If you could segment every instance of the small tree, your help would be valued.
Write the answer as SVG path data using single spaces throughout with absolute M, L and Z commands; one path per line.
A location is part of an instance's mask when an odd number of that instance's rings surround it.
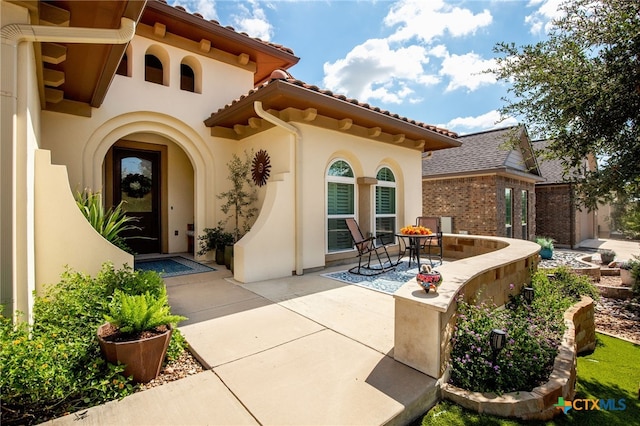
M 251 177 L 251 153 L 244 152 L 245 160 L 241 159 L 238 155 L 233 154 L 232 158 L 227 164 L 229 172 L 228 178 L 232 183 L 232 187 L 227 191 L 220 193 L 216 198 L 226 200 L 225 204 L 221 206 L 221 210 L 227 215 L 232 214 L 228 218 L 220 223 L 226 223 L 232 216 L 234 219 L 234 227 L 232 232 L 234 237 L 234 242 L 237 242 L 245 233 L 249 231 L 253 223 L 252 219 L 254 218 L 258 210 L 253 204 L 257 199 L 257 191 L 252 182 Z

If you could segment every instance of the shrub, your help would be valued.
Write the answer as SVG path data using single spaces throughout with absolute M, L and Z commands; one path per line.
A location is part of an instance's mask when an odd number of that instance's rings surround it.
M 2 424 L 35 424 L 60 415 L 123 397 L 134 392 L 134 385 L 121 374 L 125 367 L 107 364 L 101 356 L 96 334 L 97 329 L 104 321 L 113 292 L 118 288 L 134 291 L 152 292 L 159 282 L 164 287 L 160 278 L 126 268 L 116 271 L 111 264 L 105 264 L 96 278 L 68 270 L 62 274 L 61 281 L 56 285 L 46 288 L 42 297 L 35 297 L 33 325 L 22 322 L 14 326 L 11 318 L 0 316 L 0 392 L 2 396 Z M 182 336 L 174 330 L 170 347 L 171 359 L 178 358 L 186 345 Z
M 486 303 L 478 306 L 466 303 L 462 299 L 458 300 L 458 312 L 452 341 L 453 345 L 450 362 L 451 370 L 451 383 L 461 388 L 473 391 L 502 393 L 516 391 L 529 391 L 547 381 L 552 370 L 558 347 L 565 329 L 563 318 L 563 313 L 583 295 L 597 295 L 596 290 L 587 277 L 579 276 L 565 268 L 560 268 L 556 271 L 555 280 L 550 281 L 544 272 L 538 271 L 533 275 L 531 284 L 535 292 L 535 298 L 529 305 L 521 295 L 512 295 L 505 309 L 499 309 L 494 305 Z M 494 359 L 489 340 L 490 331 L 495 328 L 506 330 L 506 345 Z
M 125 215 L 122 201 L 118 206 L 111 209 L 105 210 L 99 193 L 94 193 L 89 190 L 82 192 L 77 192 L 75 197 L 76 203 L 93 228 L 101 235 L 110 242 L 123 250 L 131 253 L 131 250 L 126 243 L 126 237 L 120 236 L 123 232 L 140 228 L 132 224 L 139 219 Z
M 171 315 L 166 293 L 164 289 L 159 296 L 154 295 L 147 291 L 143 294 L 137 295 L 133 295 L 127 294 L 120 290 L 116 290 L 112 301 L 109 307 L 109 313 L 105 315 L 105 319 L 114 326 L 118 328 L 120 333 L 134 335 L 146 331 L 154 330 L 157 327 L 169 324 L 175 324 L 186 319 L 185 317 L 176 315 Z
M 540 245 L 542 249 L 549 249 L 553 250 L 554 248 L 554 239 L 547 237 L 540 237 L 536 238 L 536 243 Z

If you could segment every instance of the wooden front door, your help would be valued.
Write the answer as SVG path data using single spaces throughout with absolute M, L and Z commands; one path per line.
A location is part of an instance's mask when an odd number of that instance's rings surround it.
M 127 238 L 126 243 L 136 254 L 155 253 L 161 252 L 160 199 L 160 171 L 161 153 L 157 151 L 151 151 L 114 147 L 113 152 L 113 177 L 113 198 L 114 206 L 124 200 L 124 209 L 128 216 L 138 217 L 138 222 L 134 224 L 141 229 L 126 232 L 123 236 Z

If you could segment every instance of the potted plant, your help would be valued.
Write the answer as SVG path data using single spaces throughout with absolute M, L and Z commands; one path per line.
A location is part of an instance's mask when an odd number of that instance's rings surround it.
M 172 326 L 187 318 L 171 314 L 167 299 L 166 289 L 162 288 L 158 294 L 148 291 L 143 294 L 135 295 L 128 294 L 119 289 L 114 292 L 113 298 L 109 306 L 109 314 L 105 315 L 106 323 L 99 327 L 97 334 L 101 351 L 106 360 L 113 364 L 122 364 L 127 365 L 123 373 L 126 377 L 131 376 L 136 383 L 143 383 L 152 380 L 159 374 L 171 338 Z
M 616 255 L 615 251 L 608 249 L 602 249 L 597 251 L 600 255 L 601 259 L 601 264 L 607 265 L 614 261 Z
M 554 239 L 547 237 L 536 237 L 536 242 L 541 246 L 540 255 L 542 259 L 552 259 L 553 255 L 554 243 Z
M 635 284 L 637 277 L 637 271 L 640 271 L 640 261 L 636 259 L 632 260 L 629 260 L 619 263 L 621 281 L 623 285 L 632 286 Z
M 221 226 L 219 224 L 216 228 L 205 228 L 204 230 L 205 234 L 198 237 L 200 249 L 197 255 L 205 255 L 210 251 L 214 251 L 214 257 L 217 264 L 224 264 L 224 258 L 225 234 L 230 235 L 230 234 L 224 232 Z
M 257 198 L 257 191 L 253 183 L 251 176 L 251 161 L 250 154 L 245 151 L 245 160 L 233 153 L 232 159 L 227 163 L 229 173 L 228 178 L 232 183 L 231 188 L 227 191 L 220 193 L 216 198 L 227 201 L 220 208 L 225 214 L 230 215 L 221 224 L 226 223 L 229 219 L 233 218 L 234 227 L 232 231 L 232 241 L 225 248 L 225 264 L 227 264 L 227 258 L 230 258 L 228 267 L 233 271 L 233 244 L 241 239 L 245 233 L 249 231 L 253 223 L 253 218 L 259 210 L 253 205 Z

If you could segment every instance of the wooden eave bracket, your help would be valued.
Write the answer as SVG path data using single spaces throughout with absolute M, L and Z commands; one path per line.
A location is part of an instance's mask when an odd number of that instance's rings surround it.
M 156 22 L 153 27 L 153 31 L 154 33 L 157 37 L 164 38 L 166 34 L 166 25 L 158 22 Z
M 39 25 L 47 25 L 63 27 L 68 27 L 70 23 L 70 11 L 60 8 L 49 3 L 40 2 L 39 5 L 40 8 L 39 13 Z

